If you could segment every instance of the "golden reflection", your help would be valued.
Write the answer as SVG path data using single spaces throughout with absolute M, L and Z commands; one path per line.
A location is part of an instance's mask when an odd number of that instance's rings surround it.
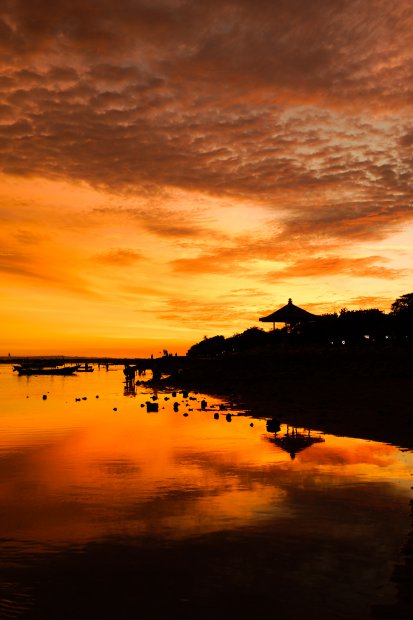
M 152 531 L 160 536 L 177 538 L 250 525 L 266 519 L 281 519 L 294 512 L 295 491 L 298 487 L 314 494 L 375 482 L 392 486 L 393 492 L 405 497 L 410 491 L 410 474 L 413 456 L 388 445 L 354 439 L 334 437 L 302 429 L 292 429 L 282 425 L 278 432 L 268 432 L 266 420 L 252 420 L 236 411 L 220 411 L 221 401 L 208 395 L 154 392 L 146 385 L 126 385 L 120 369 L 107 372 L 103 369 L 73 377 L 33 377 L 29 382 L 3 371 L 0 375 L 1 386 L 7 396 L 1 419 L 0 447 L 1 467 L 0 500 L 3 507 L 0 524 L 4 536 L 60 541 L 90 540 L 113 534 L 139 536 Z M 158 413 L 146 413 L 145 401 L 158 402 Z

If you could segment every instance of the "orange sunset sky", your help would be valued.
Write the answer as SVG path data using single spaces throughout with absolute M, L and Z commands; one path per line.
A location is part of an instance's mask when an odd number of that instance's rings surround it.
M 292 301 L 314 313 L 376 307 L 388 311 L 395 298 L 412 291 L 413 225 L 412 193 L 413 181 L 413 3 L 407 0 L 143 0 L 2 0 L 0 7 L 0 188 L 1 354 L 63 354 L 158 355 L 164 348 L 181 353 L 204 336 L 229 335 L 258 324 L 258 318 Z

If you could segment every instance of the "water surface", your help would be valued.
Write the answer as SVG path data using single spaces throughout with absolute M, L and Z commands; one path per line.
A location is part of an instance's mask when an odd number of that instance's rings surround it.
M 294 451 L 292 430 L 284 426 L 275 434 L 267 431 L 266 420 L 254 420 L 210 395 L 157 392 L 144 384 L 128 390 L 120 366 L 69 377 L 47 376 L 18 377 L 9 366 L 0 366 L 0 467 L 1 587 L 0 618 L 123 618 L 175 616 L 194 619 L 214 617 L 265 618 L 274 615 L 283 618 L 368 618 L 373 605 L 393 603 L 397 594 L 390 579 L 409 530 L 409 501 L 411 497 L 412 453 L 385 444 L 331 436 L 299 428 Z M 158 403 L 159 412 L 147 413 L 146 402 Z M 206 411 L 201 410 L 201 400 L 207 400 Z

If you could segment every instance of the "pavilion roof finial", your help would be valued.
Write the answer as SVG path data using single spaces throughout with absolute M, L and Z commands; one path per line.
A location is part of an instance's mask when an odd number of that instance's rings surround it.
M 290 297 L 288 300 L 288 304 L 292 304 L 292 300 Z

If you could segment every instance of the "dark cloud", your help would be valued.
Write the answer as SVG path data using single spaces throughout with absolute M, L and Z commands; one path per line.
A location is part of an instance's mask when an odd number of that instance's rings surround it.
M 84 181 L 98 187 L 156 195 L 160 188 L 170 187 L 253 201 L 288 215 L 284 234 L 303 237 L 317 235 L 355 241 L 382 237 L 412 220 L 412 162 L 407 148 L 413 143 L 408 116 L 413 96 L 413 55 L 410 42 L 413 23 L 413 8 L 408 1 L 362 0 L 277 0 L 205 0 L 128 0 L 93 3 L 76 0 L 4 0 L 0 12 L 0 58 L 4 67 L 0 74 L 0 168 L 5 173 Z M 174 237 L 204 234 L 204 225 L 159 212 L 158 207 L 151 213 L 137 214 L 151 233 Z
M 383 195 L 377 202 L 365 201 L 331 204 L 330 208 L 317 208 L 305 210 L 298 210 L 290 216 L 286 223 L 285 234 L 294 237 L 318 236 L 320 240 L 330 238 L 340 239 L 350 241 L 377 240 L 383 239 L 387 234 L 400 230 L 404 223 L 413 221 L 413 205 L 386 200 Z

